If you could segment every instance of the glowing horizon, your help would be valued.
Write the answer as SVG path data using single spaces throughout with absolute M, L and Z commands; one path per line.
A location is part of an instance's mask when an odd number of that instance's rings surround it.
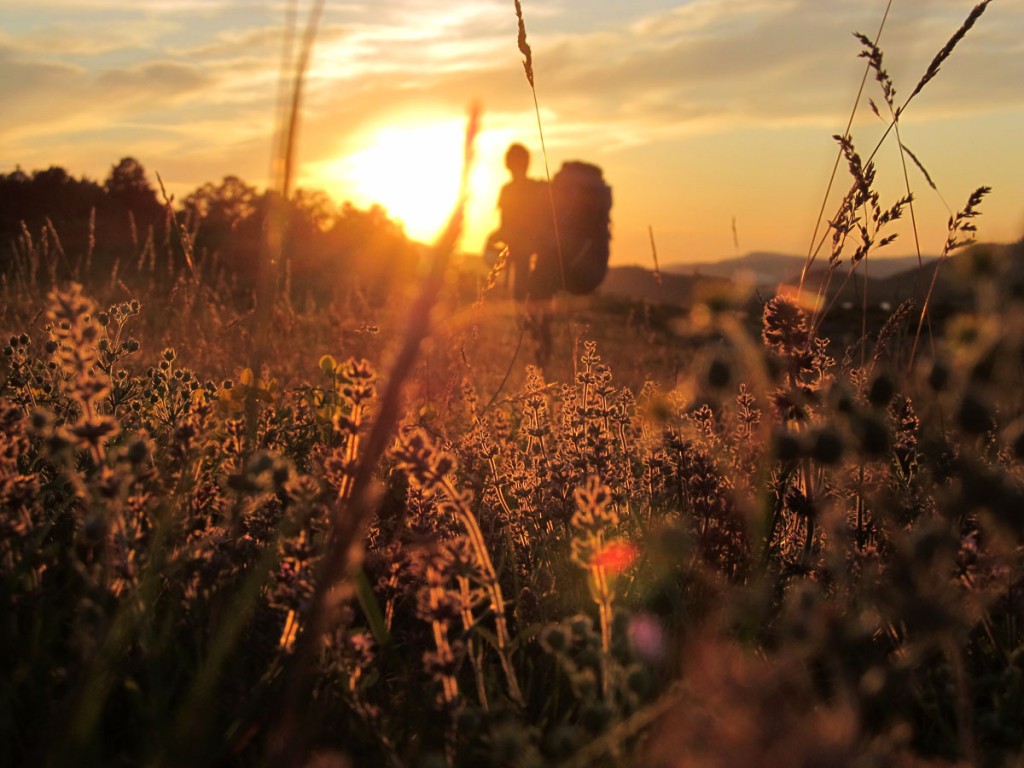
M 426 115 L 419 119 L 413 115 L 394 118 L 348 142 L 349 146 L 329 160 L 304 165 L 303 185 L 323 189 L 338 203 L 347 202 L 362 208 L 378 205 L 394 220 L 401 223 L 410 239 L 431 243 L 444 228 L 457 202 L 461 186 L 466 120 L 447 119 Z M 502 158 L 507 141 L 505 131 L 484 127 L 477 139 L 476 158 L 469 177 L 466 222 L 462 241 L 463 249 L 471 252 L 480 250 L 487 235 L 497 224 L 495 205 L 500 187 L 506 181 Z
M 648 226 L 654 230 L 662 263 L 712 260 L 754 250 L 805 253 L 837 151 L 831 136 L 844 130 L 865 66 L 852 32 L 875 33 L 885 4 L 868 7 L 858 0 L 834 0 L 823 14 L 818 0 L 767 3 L 762 0 L 638 0 L 627 7 L 612 0 L 558 0 L 524 5 L 551 174 L 566 160 L 582 159 L 601 165 L 614 191 L 612 264 L 650 263 Z M 272 0 L 171 4 L 163 0 L 39 0 L 29 6 L 0 9 L 0 87 L 6 118 L 0 129 L 8 171 L 62 166 L 72 175 L 104 178 L 120 157 L 133 156 L 178 196 L 230 174 L 261 188 L 268 184 L 283 25 L 282 9 Z M 300 123 L 297 181 L 363 207 L 377 201 L 419 239 L 430 239 L 451 213 L 466 107 L 480 101 L 484 119 L 463 248 L 476 252 L 494 221 L 496 189 L 505 178 L 500 158 L 509 141 L 521 141 L 534 152 L 533 176 L 545 176 L 532 95 L 523 75 L 514 11 L 507 0 L 435 3 L 413 0 L 386 0 L 373 4 L 327 6 L 310 66 Z M 901 135 L 939 187 L 936 194 L 912 164 L 909 171 L 923 253 L 941 250 L 947 219 L 979 185 L 994 188 L 977 221 L 979 239 L 1007 242 L 1024 235 L 1024 174 L 1020 174 L 1024 128 L 1024 60 L 1018 49 L 1024 26 L 1024 0 L 1007 0 L 990 6 L 901 119 Z M 972 8 L 973 0 L 902 0 L 894 4 L 880 44 L 899 94 L 906 95 Z M 406 143 L 400 134 L 442 125 L 438 136 L 417 139 L 434 147 L 422 179 L 405 178 L 409 190 L 387 186 L 385 177 L 402 177 L 399 171 L 376 172 Z M 883 205 L 905 194 L 901 160 L 892 143 L 876 158 Z M 882 101 L 871 77 L 851 134 L 865 156 L 886 127 L 867 107 L 867 97 Z M 914 242 L 907 233 L 886 250 L 894 255 L 914 252 Z M 843 165 L 826 216 L 848 185 Z

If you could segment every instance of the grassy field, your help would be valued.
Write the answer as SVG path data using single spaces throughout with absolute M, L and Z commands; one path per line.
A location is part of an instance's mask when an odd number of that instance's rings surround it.
M 343 281 L 313 301 L 271 281 L 242 293 L 192 262 L 161 280 L 84 273 L 79 284 L 60 275 L 56 253 L 24 248 L 0 285 L 0 602 L 0 764 L 64 766 L 1020 766 L 1024 750 L 1024 285 L 983 247 L 960 262 L 974 301 L 941 325 L 928 323 L 929 291 L 886 314 L 841 322 L 842 342 L 823 336 L 837 324 L 826 293 L 885 243 L 889 225 L 913 204 L 909 196 L 885 208 L 873 190 L 874 166 L 843 136 L 837 157 L 850 169 L 850 188 L 820 240 L 830 244 L 821 296 L 781 295 L 759 301 L 721 284 L 689 306 L 669 308 L 609 297 L 557 298 L 553 311 L 554 355 L 538 367 L 525 308 L 448 265 L 459 219 L 408 281 L 379 302 Z M 952 217 L 939 268 L 970 238 L 986 192 L 982 187 Z M 893 124 L 985 8 L 983 3 L 949 42 L 902 108 L 890 102 Z M 868 67 L 891 99 L 879 51 L 864 39 Z
M 978 304 L 935 339 L 936 356 L 907 367 L 914 318 L 903 311 L 879 334 L 840 354 L 815 337 L 808 312 L 782 298 L 765 304 L 760 339 L 724 296 L 665 323 L 654 308 L 596 299 L 558 305 L 554 359 L 543 371 L 532 366 L 530 336 L 520 339 L 515 308 L 494 295 L 466 302 L 451 288 L 433 309 L 434 330 L 403 384 L 394 426 L 365 467 L 404 334 L 405 299 L 360 312 L 358 297 L 310 312 L 278 305 L 263 370 L 250 372 L 252 318 L 206 287 L 183 279 L 173 289 L 134 299 L 65 285 L 37 303 L 11 294 L 4 316 L 2 451 L 4 646 L 3 744 L 6 764 L 297 764 L 430 765 L 690 764 L 727 765 L 1012 764 L 1021 746 L 1023 433 L 1019 401 L 1024 322 L 1018 291 L 995 275 L 977 274 Z M 301 643 L 314 620 L 326 627 L 305 652 Z

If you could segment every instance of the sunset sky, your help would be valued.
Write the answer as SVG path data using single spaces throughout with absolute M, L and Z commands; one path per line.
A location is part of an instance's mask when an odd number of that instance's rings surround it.
M 875 36 L 887 3 L 877 0 L 523 0 L 552 174 L 564 160 L 584 159 L 601 165 L 615 192 L 613 262 L 650 264 L 648 226 L 653 228 L 662 263 L 717 259 L 755 250 L 806 253 L 837 150 L 831 136 L 844 128 L 865 68 L 853 32 Z M 0 0 L 0 172 L 63 165 L 70 173 L 102 180 L 121 156 L 134 156 L 179 196 L 230 173 L 263 188 L 268 182 L 278 76 L 288 2 L 272 0 Z M 517 139 L 534 150 L 533 175 L 544 176 L 532 96 L 522 71 L 512 0 L 388 0 L 327 3 L 310 69 L 299 137 L 299 182 L 361 206 L 379 200 L 415 237 L 429 239 L 454 203 L 465 114 L 474 101 L 484 110 L 465 249 L 478 250 L 493 220 L 505 146 Z M 1010 241 L 1024 236 L 1024 0 L 996 0 L 901 119 L 903 141 L 928 169 L 941 195 L 929 189 L 919 171 L 909 169 L 924 252 L 937 253 L 945 240 L 946 219 L 978 185 L 993 186 L 978 223 L 981 240 Z M 901 103 L 974 4 L 963 0 L 895 0 L 880 42 Z M 903 178 L 895 143 L 877 157 L 884 204 L 903 192 Z M 852 130 L 855 145 L 868 154 L 885 128 L 865 102 Z M 888 248 L 893 255 L 913 252 L 907 236 Z M 881 103 L 878 85 L 870 80 L 866 94 Z M 310 5 L 306 0 L 297 4 L 301 26 Z

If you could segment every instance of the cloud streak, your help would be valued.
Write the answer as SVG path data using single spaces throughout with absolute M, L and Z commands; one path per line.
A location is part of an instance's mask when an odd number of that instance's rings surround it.
M 549 110 L 568 121 L 646 125 L 655 136 L 668 127 L 712 130 L 725 121 L 758 124 L 806 122 L 835 123 L 837 105 L 847 101 L 859 69 L 853 32 L 878 25 L 859 2 L 833 2 L 825 9 L 818 0 L 697 0 L 612 30 L 531 38 L 537 61 L 538 88 Z M 454 8 L 418 0 L 396 0 L 333 12 L 321 36 L 310 73 L 309 106 L 314 112 L 356 119 L 401 105 L 411 109 L 432 102 L 443 108 L 480 97 L 498 111 L 522 109 L 523 88 L 513 43 L 513 20 L 505 3 L 489 2 Z M 95 72 L 86 61 L 70 65 L 67 58 L 87 45 L 63 26 L 51 27 L 43 36 L 49 48 L 63 49 L 61 58 L 46 58 L 29 35 L 17 46 L 8 41 L 0 63 L 6 105 L 36 117 L 40 109 L 25 110 L 26 104 L 69 104 L 69 94 L 84 89 L 93 98 L 110 88 L 115 105 L 189 94 L 196 104 L 230 102 L 255 107 L 267 104 L 266 88 L 276 82 L 281 30 L 272 26 L 230 27 L 238 3 L 224 2 L 212 6 L 220 16 L 214 33 L 190 46 L 168 45 L 173 61 L 160 50 L 129 65 Z M 1021 36 L 1005 31 L 1024 28 L 1024 8 L 1018 3 L 1004 6 L 1001 26 L 973 31 L 918 109 L 924 113 L 1021 106 L 1024 97 L 1018 85 L 1024 75 Z M 927 3 L 928 14 L 906 12 L 892 20 L 885 36 L 899 47 L 891 63 L 895 79 L 905 92 L 955 26 L 953 14 L 963 3 Z M 150 13 L 165 13 L 171 4 L 154 0 L 134 7 Z M 119 6 L 112 0 L 92 0 L 92 7 L 111 10 Z M 161 35 L 149 32 L 154 38 L 137 48 L 144 52 L 159 44 Z M 339 111 L 330 104 L 342 97 L 353 104 Z M 68 44 L 54 46 L 54 35 L 67 34 Z M 86 100 L 70 98 L 73 110 Z M 65 7 L 51 0 L 44 7 Z
M 590 152 L 606 158 L 618 150 L 637 158 L 639 149 L 745 129 L 753 141 L 758 133 L 814 126 L 826 136 L 841 127 L 864 68 L 852 32 L 875 35 L 878 11 L 853 0 L 696 0 L 670 4 L 657 0 L 636 3 L 644 12 L 624 19 L 624 7 L 609 0 L 527 4 L 526 15 L 546 129 L 554 152 Z M 280 8 L 272 2 L 206 1 L 187 7 L 164 0 L 124 3 L 113 0 L 45 0 L 22 12 L 0 40 L 0 94 L 5 110 L 0 139 L 13 162 L 45 164 L 49 146 L 70 147 L 71 137 L 88 132 L 95 152 L 105 126 L 111 133 L 110 159 L 137 150 L 123 144 L 131 126 L 154 126 L 144 145 L 163 147 L 170 165 L 205 167 L 195 184 L 224 173 L 240 173 L 258 182 L 265 177 L 282 39 Z M 300 152 L 310 163 L 334 156 L 365 131 L 390 120 L 462 113 L 469 101 L 482 100 L 490 124 L 529 135 L 533 130 L 532 102 L 515 45 L 515 18 L 508 1 L 441 3 L 424 0 L 387 0 L 329 7 L 309 72 Z M 905 117 L 909 125 L 971 115 L 1018 114 L 1024 109 L 1024 1 L 1006 0 L 993 5 Z M 962 0 L 906 0 L 897 4 L 880 43 L 900 94 L 906 94 L 970 9 Z M 858 131 L 877 129 L 877 121 L 860 125 Z M 53 19 L 75 13 L 73 23 Z

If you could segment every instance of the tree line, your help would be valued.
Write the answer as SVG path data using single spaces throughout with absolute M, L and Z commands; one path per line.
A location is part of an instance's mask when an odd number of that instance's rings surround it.
M 196 270 L 205 279 L 227 282 L 243 298 L 255 287 L 257 266 L 264 251 L 270 210 L 278 204 L 285 281 L 297 298 L 327 299 L 339 284 L 366 290 L 371 299 L 381 299 L 393 281 L 413 275 L 419 246 L 408 239 L 403 230 L 379 205 L 364 210 L 347 203 L 338 206 L 321 190 L 299 190 L 284 202 L 271 191 L 262 191 L 234 175 L 201 185 L 178 203 L 158 192 L 142 164 L 130 156 L 114 164 L 104 182 L 72 177 L 65 169 L 56 166 L 27 173 L 20 169 L 0 176 L 0 274 L 9 276 L 16 268 L 36 269 L 45 251 L 56 279 L 116 279 L 157 283 L 176 280 L 185 269 Z

